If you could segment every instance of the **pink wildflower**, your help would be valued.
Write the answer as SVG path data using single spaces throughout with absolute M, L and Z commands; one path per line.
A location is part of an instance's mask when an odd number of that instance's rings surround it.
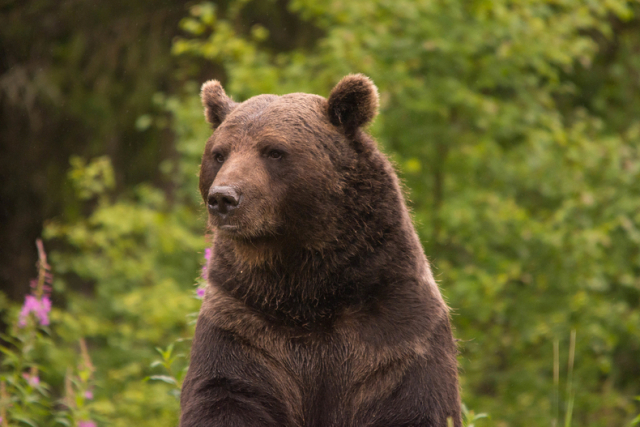
M 93 399 L 93 393 L 90 391 L 85 391 L 84 395 L 86 399 L 90 399 L 89 400 Z
M 31 386 L 37 386 L 40 382 L 39 377 L 36 375 L 30 375 L 26 373 L 23 373 L 22 376 Z
M 51 302 L 48 296 L 43 296 L 40 300 L 36 297 L 32 295 L 27 295 L 25 298 L 25 302 L 20 312 L 18 325 L 22 327 L 26 326 L 27 318 L 29 313 L 33 312 L 35 316 L 39 319 L 39 323 L 44 326 L 49 325 L 49 321 L 48 314 L 51 310 Z
M 206 248 L 205 250 L 204 257 L 206 261 L 205 262 L 202 268 L 202 275 L 201 275 L 203 279 L 206 279 L 207 269 L 207 262 L 211 257 L 211 250 L 210 248 Z
M 78 427 L 97 427 L 96 423 L 92 421 L 88 420 L 90 421 L 81 421 L 78 423 Z
M 203 288 L 198 288 L 196 293 L 198 298 L 203 298 L 205 294 L 205 289 Z

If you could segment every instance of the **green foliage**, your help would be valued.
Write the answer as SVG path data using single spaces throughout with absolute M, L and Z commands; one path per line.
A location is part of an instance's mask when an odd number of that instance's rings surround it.
M 128 193 L 117 197 L 110 194 L 112 173 L 108 159 L 98 158 L 88 163 L 74 158 L 69 176 L 78 194 L 91 208 L 89 215 L 68 223 L 55 221 L 46 224 L 45 237 L 64 245 L 52 255 L 56 271 L 65 278 L 56 281 L 55 287 L 67 294 L 66 310 L 55 311 L 53 319 L 58 325 L 58 337 L 68 343 L 84 336 L 92 352 L 96 369 L 95 411 L 112 426 L 128 426 L 134 423 L 141 426 L 171 425 L 177 423 L 178 409 L 173 371 L 166 377 L 160 376 L 158 364 L 152 364 L 157 355 L 154 348 L 163 347 L 177 339 L 190 339 L 193 334 L 193 322 L 186 315 L 197 312 L 199 304 L 193 286 L 199 273 L 202 253 L 205 245 L 203 217 L 201 213 L 196 173 L 201 154 L 202 144 L 209 132 L 202 119 L 202 109 L 195 94 L 195 87 L 191 87 L 189 101 L 182 103 L 178 99 L 156 94 L 155 102 L 173 114 L 179 159 L 160 165 L 172 186 L 166 191 L 144 184 L 138 185 Z M 68 356 L 62 346 L 51 358 L 52 363 L 65 360 Z M 162 366 L 171 370 L 176 355 L 163 354 Z M 153 126 L 167 126 L 164 116 L 153 118 Z M 164 380 L 170 384 L 159 381 L 144 382 L 144 378 Z M 89 295 L 85 290 L 88 284 L 93 290 Z
M 473 410 L 469 410 L 465 404 L 463 404 L 462 407 L 463 425 L 466 427 L 475 427 L 478 420 L 487 419 L 488 415 L 485 413 L 480 413 L 476 414 Z
M 633 419 L 630 425 L 633 426 L 640 424 L 640 413 L 638 416 Z M 638 396 L 637 395 L 636 400 L 640 401 L 640 396 Z
M 156 348 L 157 352 L 160 354 L 161 358 L 156 360 L 150 365 L 152 368 L 160 366 L 163 368 L 166 373 L 165 375 L 153 375 L 147 378 L 149 380 L 164 382 L 173 386 L 171 392 L 178 400 L 179 398 L 182 384 L 187 371 L 187 363 L 179 363 L 184 361 L 185 357 L 185 353 L 175 353 L 175 343 L 171 343 L 166 349 Z M 176 369 L 176 365 L 181 364 L 180 368 Z M 178 340 L 179 342 L 183 340 Z
M 113 171 L 110 160 L 108 156 L 103 156 L 95 159 L 88 165 L 81 157 L 73 156 L 70 160 L 72 168 L 68 178 L 76 189 L 78 197 L 83 200 L 89 199 L 93 197 L 103 195 L 108 191 L 113 189 L 115 184 Z

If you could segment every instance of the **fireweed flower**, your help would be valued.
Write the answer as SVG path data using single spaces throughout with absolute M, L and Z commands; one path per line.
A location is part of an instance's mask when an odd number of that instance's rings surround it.
M 48 296 L 44 295 L 39 300 L 36 296 L 30 295 L 25 296 L 25 302 L 20 312 L 18 325 L 22 327 L 26 326 L 28 315 L 33 312 L 40 324 L 43 326 L 49 325 L 49 319 L 48 314 L 51 310 L 51 302 Z
M 25 296 L 25 302 L 19 314 L 18 327 L 25 327 L 30 313 L 33 313 L 40 325 L 45 326 L 49 325 L 49 317 L 48 315 L 51 310 L 51 301 L 49 297 L 51 291 L 52 275 L 48 264 L 45 250 L 41 240 L 37 238 L 36 243 L 39 257 L 38 264 L 38 278 L 31 280 L 30 285 L 32 290 L 30 294 Z
M 92 421 L 88 420 L 90 421 L 81 421 L 78 423 L 78 427 L 97 427 L 96 423 Z
M 202 271 L 201 275 L 202 279 L 206 280 L 207 272 L 207 266 L 208 262 L 211 257 L 211 250 L 210 248 L 206 248 L 204 254 L 205 262 L 203 266 L 202 267 Z M 199 298 L 203 298 L 205 294 L 205 289 L 203 288 L 198 288 L 196 292 L 197 297 Z
M 202 273 L 201 277 L 204 279 L 206 279 L 207 267 L 207 263 L 211 256 L 211 249 L 206 247 L 204 255 L 205 261 L 205 262 L 202 268 Z
M 93 393 L 90 391 L 86 391 L 84 394 L 85 398 L 89 400 L 93 399 Z
M 26 373 L 23 373 L 22 376 L 31 386 L 35 386 L 39 385 L 40 381 L 38 376 L 36 375 L 30 375 Z

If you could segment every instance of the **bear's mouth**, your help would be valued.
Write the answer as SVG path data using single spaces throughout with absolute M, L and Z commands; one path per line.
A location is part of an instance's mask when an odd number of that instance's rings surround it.
M 228 224 L 223 224 L 225 225 L 221 225 L 217 228 L 226 232 L 230 232 L 235 233 L 240 231 L 240 227 L 238 225 Z

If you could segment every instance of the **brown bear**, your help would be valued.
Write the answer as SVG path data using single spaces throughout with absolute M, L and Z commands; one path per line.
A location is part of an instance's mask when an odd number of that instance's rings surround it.
M 208 285 L 196 327 L 189 368 L 181 394 L 181 427 L 244 426 L 367 427 L 461 426 L 455 342 L 452 335 L 448 312 L 412 224 L 394 168 L 363 129 L 378 113 L 378 92 L 371 80 L 362 75 L 348 75 L 337 84 L 328 98 L 299 92 L 282 96 L 260 95 L 238 104 L 229 98 L 217 80 L 204 83 L 201 95 L 206 118 L 215 130 L 206 144 L 200 170 L 200 191 L 209 211 L 209 225 L 213 232 L 213 254 L 208 265 Z

